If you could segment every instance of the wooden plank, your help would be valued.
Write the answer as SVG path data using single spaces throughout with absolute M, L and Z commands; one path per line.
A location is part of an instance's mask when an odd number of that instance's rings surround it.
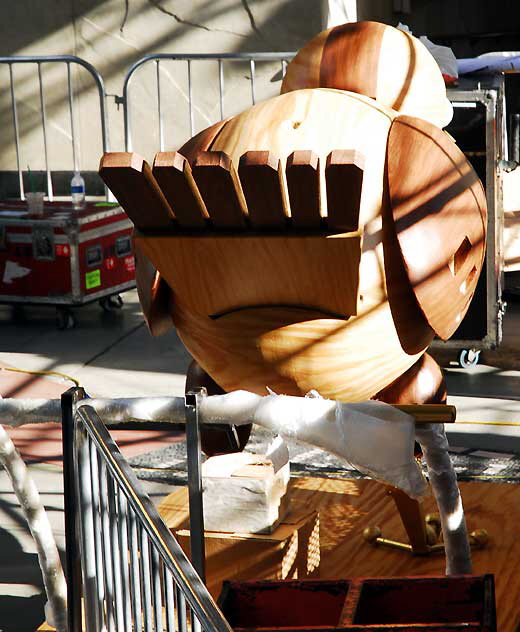
M 178 152 L 158 152 L 155 157 L 152 172 L 170 206 L 173 210 L 180 227 L 187 228 L 205 228 L 208 213 L 191 172 L 191 168 L 186 158 Z
M 327 224 L 329 229 L 348 232 L 359 230 L 359 217 L 360 203 L 363 179 L 364 157 L 358 152 L 354 150 L 333 150 L 327 157 L 325 172 L 327 199 Z
M 281 161 L 268 151 L 247 151 L 240 159 L 238 173 L 246 201 L 251 223 L 253 226 L 263 228 L 267 227 L 282 228 L 286 226 L 287 218 L 287 213 L 285 197 L 282 187 Z
M 286 174 L 292 221 L 293 226 L 301 228 L 316 228 L 321 225 L 320 204 L 319 158 L 312 150 L 299 150 L 291 153 L 287 159 Z
M 192 173 L 208 212 L 213 225 L 218 228 L 237 229 L 245 227 L 247 213 L 246 204 L 235 168 L 227 154 L 222 151 L 204 151 L 197 154 L 192 167 Z
M 159 229 L 174 229 L 174 214 L 155 179 L 147 162 L 140 156 L 133 152 L 112 152 L 103 154 L 100 164 L 99 174 L 137 228 L 144 231 Z
M 143 252 L 148 256 L 170 285 L 175 295 L 182 299 L 190 310 L 208 316 L 249 306 L 266 305 L 284 305 L 307 306 L 327 310 L 333 315 L 348 317 L 356 312 L 360 249 L 360 237 L 355 235 L 346 237 L 302 236 L 199 236 L 143 237 L 137 235 L 136 239 Z M 205 266 L 193 266 L 193 260 L 204 260 Z M 219 288 L 211 293 L 205 288 Z

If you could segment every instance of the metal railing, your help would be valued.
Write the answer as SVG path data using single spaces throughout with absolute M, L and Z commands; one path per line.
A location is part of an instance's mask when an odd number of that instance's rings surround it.
M 125 150 L 131 152 L 133 148 L 130 88 L 136 71 L 146 64 L 154 62 L 156 66 L 155 75 L 157 102 L 159 150 L 163 151 L 165 146 L 160 67 L 161 63 L 167 61 L 182 62 L 186 64 L 186 73 L 188 93 L 188 112 L 190 136 L 194 135 L 195 131 L 194 114 L 193 69 L 194 63 L 204 61 L 215 61 L 215 74 L 218 84 L 220 121 L 226 117 L 224 93 L 225 84 L 224 75 L 224 65 L 233 62 L 242 62 L 248 64 L 251 101 L 253 106 L 256 102 L 256 62 L 280 62 L 281 79 L 285 74 L 287 64 L 294 56 L 295 52 L 282 52 L 276 53 L 268 52 L 263 53 L 178 54 L 150 54 L 137 61 L 129 70 L 124 78 L 123 94 L 120 100 L 123 106 L 124 116 Z
M 155 507 L 146 495 L 140 491 L 140 485 L 133 471 L 123 458 L 94 408 L 84 404 L 74 412 L 74 475 L 77 501 L 76 516 L 78 520 L 84 606 L 84 619 L 87 632 L 107 631 L 184 632 L 231 632 L 231 628 L 216 605 L 198 574 L 159 516 Z M 74 616 L 72 604 L 69 600 L 69 614 L 75 621 L 74 625 L 80 626 L 80 617 Z M 81 627 L 71 627 L 70 632 L 80 631 Z
M 67 88 L 71 138 L 74 171 L 79 169 L 78 147 L 75 120 L 74 92 L 72 84 L 71 65 L 76 65 L 86 70 L 90 75 L 95 83 L 98 92 L 102 143 L 103 152 L 109 151 L 109 142 L 107 116 L 105 103 L 106 97 L 103 79 L 97 70 L 88 62 L 78 57 L 70 55 L 50 55 L 46 56 L 0 56 L 0 64 L 8 65 L 12 119 L 20 195 L 20 199 L 25 199 L 25 195 L 21 162 L 21 148 L 20 131 L 16 93 L 16 82 L 13 67 L 22 64 L 35 64 L 37 73 L 39 90 L 39 98 L 43 146 L 48 198 L 51 202 L 54 198 L 53 186 L 49 161 L 49 134 L 47 128 L 47 121 L 45 89 L 42 73 L 42 64 L 65 64 L 67 71 Z

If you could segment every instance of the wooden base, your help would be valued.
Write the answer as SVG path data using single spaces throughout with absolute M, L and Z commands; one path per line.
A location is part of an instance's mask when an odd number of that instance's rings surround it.
M 395 538 L 405 540 L 406 534 L 392 499 L 381 484 L 368 480 L 351 480 L 303 478 L 290 480 L 292 499 L 305 503 L 309 507 L 320 512 L 320 578 L 372 577 L 401 577 L 423 575 L 439 575 L 444 573 L 445 563 L 444 555 L 415 557 L 384 547 L 374 548 L 363 540 L 363 529 L 374 524 L 384 526 L 384 530 Z M 495 579 L 498 631 L 503 632 L 515 632 L 520 622 L 520 578 L 517 567 L 520 556 L 520 540 L 517 535 L 520 521 L 520 487 L 512 484 L 480 483 L 460 483 L 469 531 L 477 527 L 488 529 L 490 540 L 487 548 L 473 552 L 473 572 L 477 574 L 494 573 Z M 424 512 L 436 511 L 433 496 L 424 499 Z M 53 629 L 45 624 L 39 628 L 39 632 L 49 632 Z M 224 557 L 221 570 L 224 576 L 227 561 Z

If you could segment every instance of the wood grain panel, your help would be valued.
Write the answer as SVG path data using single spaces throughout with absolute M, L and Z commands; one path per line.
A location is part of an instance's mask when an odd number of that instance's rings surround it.
M 363 541 L 362 532 L 367 526 L 380 525 L 385 536 L 406 541 L 406 535 L 394 503 L 383 485 L 371 480 L 357 480 L 306 478 L 292 478 L 289 484 L 291 499 L 319 512 L 320 526 L 320 579 L 366 577 L 443 576 L 445 571 L 445 555 L 416 556 L 383 547 L 374 547 Z M 488 548 L 473 551 L 473 574 L 494 573 L 498 631 L 503 632 L 516 632 L 520 619 L 520 601 L 514 597 L 520 592 L 516 561 L 520 556 L 520 545 L 517 535 L 517 526 L 520 519 L 520 505 L 517 501 L 519 486 L 510 484 L 471 482 L 459 483 L 469 529 L 486 528 L 491 536 Z M 426 513 L 437 511 L 433 496 L 427 496 L 423 504 Z M 165 513 L 166 519 L 172 519 L 167 500 L 159 508 L 160 515 Z M 220 568 L 221 575 L 225 576 L 225 568 Z M 256 579 L 252 574 L 248 579 Z
M 148 230 L 174 228 L 174 214 L 155 179 L 148 164 L 142 157 L 135 153 L 125 152 L 104 153 L 100 163 L 99 174 L 134 224 L 141 230 Z
M 319 172 L 320 164 L 318 156 L 312 150 L 299 150 L 291 153 L 287 159 L 286 170 L 286 175 L 292 222 L 293 226 L 300 228 L 318 228 L 321 224 L 320 209 L 321 205 L 320 188 L 320 176 Z
M 327 225 L 330 230 L 355 231 L 359 230 L 359 213 L 363 180 L 364 158 L 360 153 L 353 150 L 335 150 L 328 155 L 325 168 L 325 174 L 327 198 Z
M 387 152 L 388 190 L 397 239 L 415 297 L 429 324 L 441 338 L 446 339 L 455 331 L 467 310 L 479 276 L 485 251 L 486 207 L 482 186 L 473 168 L 455 144 L 439 129 L 425 121 L 408 117 L 395 118 L 390 131 Z
M 380 215 L 382 203 L 386 146 L 390 124 L 396 113 L 363 96 L 337 90 L 319 89 L 315 90 L 300 90 L 279 96 L 260 103 L 231 119 L 219 134 L 212 145 L 212 149 L 225 151 L 237 166 L 242 155 L 249 151 L 269 151 L 280 159 L 285 170 L 286 158 L 295 151 L 312 150 L 318 157 L 323 168 L 330 152 L 339 149 L 354 149 L 365 157 L 363 190 L 360 203 L 359 224 L 363 226 Z M 326 195 L 322 195 L 320 214 L 323 218 L 327 212 L 325 205 Z M 321 169 L 321 190 L 325 193 L 324 169 Z
M 304 46 L 288 66 L 286 75 L 282 83 L 281 93 L 308 88 L 333 88 L 370 96 L 380 103 L 402 113 L 423 118 L 440 127 L 447 125 L 453 116 L 452 106 L 446 96 L 445 84 L 437 62 L 423 44 L 415 37 L 399 29 L 378 22 L 363 21 L 340 25 L 319 34 Z
M 192 168 L 192 174 L 205 204 L 213 226 L 217 228 L 240 228 L 245 226 L 247 212 L 245 200 L 235 168 L 227 154 L 222 151 L 204 151 L 196 154 Z
M 175 296 L 173 318 L 179 336 L 197 362 L 227 391 L 242 389 L 266 395 L 266 386 L 281 394 L 303 395 L 315 388 L 323 396 L 344 401 L 362 401 L 371 397 L 404 372 L 417 360 L 420 354 L 410 356 L 403 351 L 395 331 L 388 304 L 380 306 L 369 315 L 346 320 L 334 319 L 322 311 L 291 308 L 260 307 L 237 311 L 213 320 L 185 309 L 180 298 Z
M 284 228 L 287 223 L 287 206 L 283 190 L 281 164 L 280 159 L 268 151 L 248 151 L 240 159 L 238 173 L 244 194 L 252 227 L 261 227 Z
M 158 152 L 155 157 L 152 172 L 170 206 L 173 210 L 180 227 L 187 228 L 206 228 L 205 220 L 208 216 L 206 208 L 193 178 L 190 166 L 186 158 L 178 152 Z
M 380 525 L 386 537 L 405 540 L 405 532 L 394 504 L 383 485 L 373 481 L 306 478 L 291 479 L 291 494 L 294 499 L 319 510 L 321 551 L 320 577 L 325 578 L 372 577 L 395 577 L 444 574 L 445 560 L 442 554 L 424 557 L 411 555 L 382 547 L 372 547 L 363 541 L 362 532 L 366 526 Z M 483 527 L 490 533 L 490 543 L 486 549 L 472 551 L 474 574 L 493 573 L 495 577 L 498 629 L 502 632 L 515 632 L 520 620 L 520 602 L 512 597 L 520 592 L 516 561 L 520 558 L 520 543 L 517 536 L 520 508 L 517 485 L 493 483 L 459 482 L 469 531 Z M 430 495 L 423 501 L 425 513 L 436 511 L 434 499 Z
M 139 245 L 165 277 L 176 295 L 182 298 L 188 309 L 206 316 L 258 305 L 292 305 L 318 308 L 340 317 L 348 317 L 356 313 L 360 251 L 360 237 L 356 235 L 330 238 L 322 236 L 299 237 L 295 236 L 237 236 L 181 237 L 136 237 Z
M 377 86 L 378 70 L 381 53 L 382 41 L 386 27 L 383 23 L 369 22 L 355 22 L 337 26 L 331 29 L 325 42 L 320 67 L 319 86 L 357 92 L 375 99 L 378 99 Z M 400 60 L 395 60 L 397 66 Z M 348 68 L 344 67 L 348 62 Z

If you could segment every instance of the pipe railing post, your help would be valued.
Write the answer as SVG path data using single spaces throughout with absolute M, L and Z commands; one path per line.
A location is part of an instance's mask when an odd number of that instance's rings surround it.
M 66 550 L 65 571 L 67 582 L 67 620 L 69 632 L 82 632 L 81 609 L 81 589 L 82 583 L 81 576 L 80 553 L 78 545 L 79 535 L 77 520 L 77 508 L 74 473 L 74 409 L 77 402 L 86 397 L 85 389 L 78 387 L 74 387 L 61 394 L 62 424 L 64 507 L 65 539 Z
M 190 391 L 186 395 L 185 403 L 186 409 L 186 433 L 188 477 L 190 535 L 190 548 L 192 565 L 200 576 L 205 583 L 205 554 L 204 531 L 203 502 L 203 495 L 201 471 L 201 444 L 198 405 L 200 398 L 207 395 L 206 389 L 202 388 Z

